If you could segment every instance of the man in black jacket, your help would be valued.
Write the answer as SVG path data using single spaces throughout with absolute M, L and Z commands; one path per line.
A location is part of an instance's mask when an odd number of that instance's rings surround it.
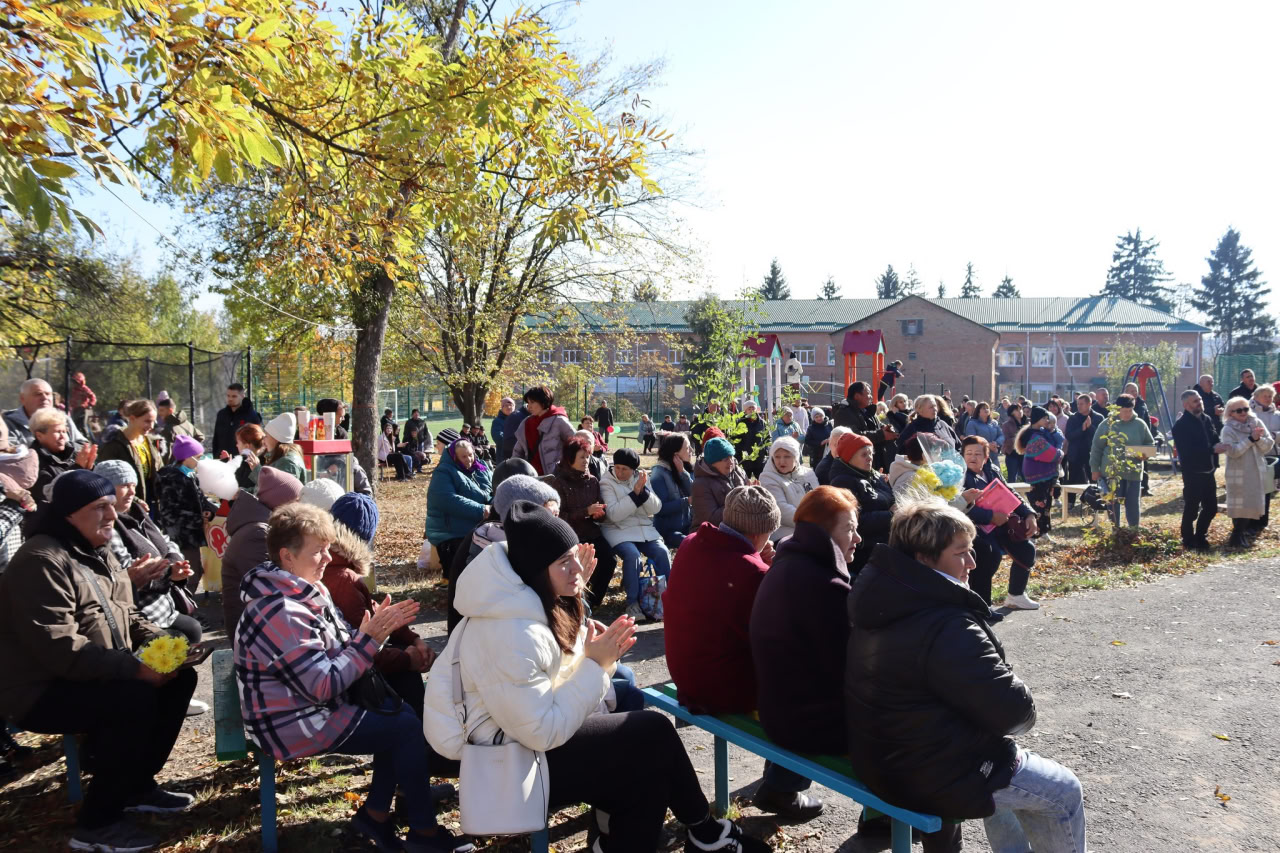
M 1087 484 L 1092 481 L 1089 458 L 1096 430 L 1104 418 L 1092 410 L 1092 397 L 1087 393 L 1080 393 L 1076 400 L 1076 412 L 1068 418 L 1065 434 L 1067 445 L 1068 478 L 1065 482 L 1069 484 Z M 1068 506 L 1074 503 L 1074 494 L 1068 494 Z
M 212 448 L 212 452 L 215 458 L 234 458 L 238 452 L 235 441 L 235 434 L 243 426 L 250 424 L 262 425 L 261 415 L 255 410 L 251 401 L 246 397 L 244 386 L 239 383 L 232 383 L 226 389 L 226 407 L 219 411 L 216 417 Z
M 1228 400 L 1235 397 L 1240 397 L 1246 400 L 1251 400 L 1253 393 L 1257 386 L 1256 378 L 1254 372 L 1250 369 L 1245 368 L 1240 375 L 1240 385 L 1233 389 L 1227 397 Z
M 1198 383 L 1190 389 L 1199 392 L 1205 414 L 1212 420 L 1219 433 L 1223 426 L 1222 418 L 1225 408 L 1225 404 L 1223 398 L 1214 392 L 1214 378 L 1208 374 L 1200 376 Z
M 1069 769 L 1019 747 L 1012 738 L 1033 728 L 1037 712 L 1030 691 L 1011 670 L 992 627 L 994 613 L 966 583 L 975 564 L 971 547 L 977 530 L 964 513 L 937 500 L 901 506 L 893 518 L 888 545 L 879 545 L 853 585 L 848 600 L 850 630 L 845 687 L 851 764 L 858 777 L 877 795 L 895 804 L 952 819 L 989 818 L 986 829 L 994 850 L 1085 850 L 1085 819 L 1080 784 Z M 926 837 L 926 850 L 959 850 L 960 824 L 944 823 L 943 829 Z
M 1187 390 L 1180 396 L 1184 411 L 1171 430 L 1183 481 L 1184 508 L 1181 526 L 1181 536 L 1184 547 L 1199 551 L 1208 551 L 1210 547 L 1206 537 L 1211 523 L 1218 510 L 1215 472 L 1219 463 L 1218 454 L 1225 451 L 1225 446 L 1220 441 L 1220 431 L 1204 412 L 1201 395 L 1196 390 Z
M 870 387 L 866 382 L 856 381 L 850 385 L 847 391 L 846 405 L 837 410 L 834 418 L 835 426 L 845 426 L 856 434 L 865 436 L 871 441 L 874 449 L 873 468 L 878 471 L 886 471 L 889 460 L 885 457 L 891 452 L 898 435 L 892 428 L 881 421 L 876 412 L 876 405 L 872 398 Z
M 594 415 L 595 427 L 607 441 L 615 423 L 613 414 L 608 405 L 607 399 L 601 399 L 600 404 Z

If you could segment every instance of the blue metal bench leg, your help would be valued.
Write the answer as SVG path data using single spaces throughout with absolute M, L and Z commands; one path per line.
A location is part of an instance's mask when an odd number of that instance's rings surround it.
M 68 795 L 71 803 L 78 803 L 83 799 L 81 773 L 78 751 L 78 744 L 74 735 L 63 735 L 63 742 L 64 753 L 66 758 L 68 785 Z
M 275 760 L 264 752 L 259 752 L 261 820 L 263 853 L 277 853 L 278 848 L 275 779 Z
M 718 737 L 714 739 L 715 783 L 715 805 L 719 816 L 728 815 L 729 805 L 729 777 L 727 743 L 723 738 Z
M 545 828 L 530 836 L 532 853 L 548 853 L 549 849 L 549 830 Z
M 892 853 L 911 853 L 912 847 L 912 827 L 908 824 L 900 820 L 894 819 L 891 823 L 891 847 Z

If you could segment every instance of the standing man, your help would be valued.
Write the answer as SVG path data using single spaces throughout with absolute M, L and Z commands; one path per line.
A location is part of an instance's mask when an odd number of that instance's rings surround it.
M 1105 388 L 1098 388 L 1093 393 L 1093 408 L 1096 414 L 1101 416 L 1104 419 L 1112 414 L 1109 404 L 1109 391 Z
M 1067 444 L 1068 484 L 1087 484 L 1091 482 L 1090 455 L 1096 430 L 1102 420 L 1102 416 L 1092 411 L 1092 397 L 1087 393 L 1081 393 L 1076 399 L 1076 412 L 1068 419 L 1065 434 Z M 1074 504 L 1075 495 L 1069 493 L 1067 497 L 1069 507 Z
M 495 467 L 507 458 L 504 454 L 504 437 L 505 425 L 509 417 L 515 410 L 515 403 L 512 397 L 503 397 L 500 403 L 500 412 L 491 420 L 490 433 L 494 454 L 494 461 Z
M 899 434 L 881 421 L 876 412 L 876 403 L 872 400 L 869 384 L 857 380 L 849 386 L 847 393 L 847 405 L 839 409 L 835 416 L 835 426 L 845 426 L 856 434 L 864 436 L 871 441 L 874 451 L 873 464 L 874 470 L 883 471 L 887 466 L 887 455 L 891 453 Z
M 1219 463 L 1218 454 L 1228 449 L 1220 441 L 1220 431 L 1211 419 L 1205 414 L 1201 394 L 1191 388 L 1181 394 L 1183 413 L 1171 428 L 1183 482 L 1184 507 L 1181 528 L 1182 545 L 1189 550 L 1206 551 L 1210 549 L 1206 536 L 1211 523 L 1218 510 L 1215 472 Z
M 203 444 L 205 437 L 190 421 L 186 420 L 167 391 L 161 391 L 156 401 L 157 415 L 158 420 L 156 430 L 165 441 L 165 452 L 164 465 L 174 462 L 172 455 L 174 438 L 179 435 L 186 435 Z
M 902 363 L 900 360 L 893 360 L 887 367 L 879 384 L 877 400 L 883 400 L 887 397 L 892 398 L 897 379 L 905 375 L 901 369 Z
M 611 410 L 608 406 L 607 398 L 602 398 L 594 416 L 596 428 L 607 441 L 614 428 L 614 416 Z
M 235 440 L 235 433 L 243 426 L 250 424 L 262 425 L 262 417 L 254 408 L 251 401 L 246 397 L 244 386 L 239 382 L 228 385 L 226 392 L 226 405 L 216 416 L 212 450 L 214 456 L 225 460 L 236 456 L 238 452 Z
M 1253 392 L 1257 386 L 1255 375 L 1252 370 L 1246 368 L 1240 374 L 1241 383 L 1228 395 L 1228 399 L 1236 397 L 1240 397 L 1246 400 L 1251 400 Z
M 42 379 L 33 378 L 22 382 L 19 391 L 19 407 L 4 412 L 3 416 L 8 426 L 10 438 L 15 443 L 19 442 L 28 445 L 35 439 L 29 425 L 29 418 L 40 408 L 54 408 L 54 393 L 49 383 Z M 69 429 L 69 441 L 73 444 L 79 446 L 87 441 L 74 422 L 68 419 Z
M 1220 433 L 1223 426 L 1222 417 L 1225 410 L 1225 404 L 1222 398 L 1214 392 L 1214 378 L 1208 374 L 1204 374 L 1199 379 L 1198 383 L 1190 389 L 1199 392 L 1205 414 L 1213 420 L 1215 426 Z
M 423 430 L 425 426 L 425 422 L 420 416 L 420 410 L 415 408 L 411 412 L 409 419 L 405 423 L 405 434 L 407 439 L 407 432 L 409 428 L 414 428 L 420 439 L 423 435 Z

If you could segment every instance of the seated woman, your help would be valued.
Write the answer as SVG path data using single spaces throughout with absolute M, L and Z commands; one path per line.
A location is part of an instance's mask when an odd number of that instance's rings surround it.
M 53 481 L 50 498 L 28 523 L 27 538 L 0 579 L 0 660 L 0 715 L 26 731 L 47 734 L 87 734 L 93 748 L 94 770 L 70 840 L 73 849 L 148 849 L 159 840 L 124 817 L 125 811 L 180 812 L 192 806 L 194 796 L 160 788 L 156 782 L 179 734 L 198 680 L 194 668 L 179 669 L 173 676 L 162 675 L 138 661 L 133 652 L 165 631 L 146 620 L 134 605 L 130 579 L 108 547 L 116 518 L 116 492 L 109 480 L 89 470 L 72 470 Z
M 484 428 L 482 422 L 478 421 L 472 425 L 468 436 L 476 452 L 477 458 L 488 464 L 492 464 L 493 452 Z
M 798 442 L 803 441 L 805 433 L 795 421 L 794 410 L 790 407 L 783 407 L 779 419 L 771 433 L 771 438 L 775 440 L 784 436 L 793 438 Z
M 898 449 L 905 447 L 910 438 L 917 433 L 932 434 L 950 444 L 958 451 L 960 450 L 960 441 L 951 424 L 943 415 L 941 398 L 931 394 L 923 394 L 916 398 L 914 406 L 915 417 L 906 426 L 898 437 Z
M 379 463 L 390 465 L 396 472 L 395 481 L 407 481 L 413 477 L 414 467 L 412 456 L 406 452 L 395 442 L 394 427 L 391 423 L 384 423 L 382 433 L 378 439 L 377 454 Z
M 586 595 L 588 605 L 594 608 L 603 602 L 616 567 L 615 555 L 600 527 L 600 521 L 605 517 L 606 506 L 602 498 L 600 481 L 588 471 L 588 463 L 591 458 L 592 442 L 583 435 L 575 434 L 566 441 L 560 453 L 550 484 L 560 496 L 560 515 L 574 531 L 580 542 L 593 546 L 599 559 L 596 574 L 590 578 Z
M 654 518 L 662 506 L 661 500 L 649 486 L 647 473 L 639 470 L 640 461 L 637 453 L 630 449 L 618 449 L 613 456 L 614 464 L 601 483 L 601 494 L 607 512 L 601 523 L 602 532 L 616 555 L 622 559 L 622 585 L 626 598 L 626 614 L 637 621 L 647 621 L 639 605 L 640 587 L 639 566 L 641 554 L 648 558 L 659 577 L 666 577 L 670 570 L 670 556 L 654 524 Z
M 409 458 L 408 472 L 412 475 L 420 472 L 430 460 L 428 452 L 428 445 L 418 425 L 411 422 L 405 424 L 403 440 L 393 449 Z
M 760 484 L 766 488 L 777 502 L 781 515 L 780 526 L 771 538 L 776 542 L 791 534 L 794 529 L 794 515 L 799 504 L 806 494 L 819 486 L 816 474 L 802 463 L 799 443 L 790 435 L 775 438 L 771 446 L 768 460 L 760 478 Z
M 585 431 L 592 434 L 594 447 L 592 455 L 598 458 L 603 456 L 608 453 L 608 447 L 605 438 L 594 426 L 594 417 L 587 415 L 582 418 L 576 431 Z
M 747 484 L 741 468 L 737 465 L 734 446 L 724 437 L 717 436 L 705 442 L 702 457 L 696 466 L 691 493 L 692 523 L 691 530 L 705 523 L 718 524 L 722 521 L 725 499 L 732 489 Z
M 465 439 L 458 439 L 449 445 L 441 457 L 428 486 L 425 537 L 436 550 L 442 566 L 451 566 L 457 550 L 463 546 L 472 530 L 488 515 L 491 487 L 491 475 L 487 467 L 476 459 L 473 446 Z
M 658 448 L 658 460 L 650 472 L 652 488 L 663 504 L 654 519 L 654 525 L 669 549 L 677 549 L 690 530 L 692 523 L 692 506 L 691 501 L 693 477 L 692 449 L 688 435 L 680 433 L 665 437 Z
M 264 465 L 289 473 L 305 484 L 308 477 L 301 450 L 294 442 L 297 431 L 296 416 L 291 412 L 284 412 L 265 425 L 264 432 L 264 444 L 267 451 L 266 457 L 262 460 Z
M 267 455 L 265 433 L 259 424 L 246 424 L 238 429 L 235 434 L 235 444 L 243 461 L 236 467 L 235 475 L 238 486 L 250 492 L 256 491 L 262 461 Z
M 373 773 L 368 797 L 351 822 L 353 830 L 385 849 L 401 849 L 415 853 L 474 849 L 437 825 L 430 787 L 431 769 L 419 719 L 407 705 L 391 699 L 375 710 L 354 703 L 349 692 L 373 668 L 376 654 L 395 632 L 411 623 L 419 607 L 412 599 L 392 604 L 388 596 L 372 613 L 365 612 L 357 629 L 340 616 L 327 618 L 336 608 L 322 580 L 336 535 L 331 517 L 319 508 L 295 502 L 272 513 L 268 534 L 269 561 L 251 570 L 243 581 L 245 607 L 234 638 L 235 669 L 245 727 L 252 740 L 277 760 L 331 753 L 373 756 Z M 407 838 L 400 839 L 390 818 L 392 800 L 398 789 L 401 814 L 411 826 Z
M 1085 853 L 1085 820 L 1080 783 L 1068 769 L 1018 746 L 1012 738 L 1029 730 L 1036 721 L 1035 705 L 1029 690 L 1012 671 L 992 627 L 992 610 L 965 584 L 975 566 L 972 550 L 976 531 L 970 518 L 937 498 L 903 502 L 893 519 L 889 543 L 878 547 L 849 595 L 850 630 L 845 685 L 850 757 L 855 773 L 876 795 L 903 807 L 952 819 L 982 818 L 993 851 L 1029 850 Z M 926 837 L 926 850 L 960 850 L 961 824 L 945 824 L 941 830 Z
M 442 656 L 445 664 L 459 661 L 464 719 L 476 722 L 463 727 L 450 678 L 429 678 L 424 729 L 433 748 L 447 758 L 460 759 L 464 743 L 491 743 L 501 734 L 545 755 L 550 779 L 549 810 L 584 802 L 596 808 L 598 837 L 592 849 L 613 853 L 651 853 L 658 848 L 668 807 L 686 827 L 686 850 L 765 851 L 769 845 L 744 835 L 733 822 L 712 818 L 698 778 L 671 722 L 659 712 L 600 713 L 611 685 L 610 676 L 620 657 L 634 644 L 635 622 L 624 614 L 608 627 L 585 617 L 582 596 L 596 561 L 592 547 L 579 544 L 571 526 L 531 502 L 516 501 L 504 523 L 507 541 L 488 547 L 460 579 L 456 605 L 466 618 L 451 637 Z
M 831 486 L 848 490 L 858 503 L 858 532 L 861 539 L 849 571 L 855 577 L 870 557 L 875 545 L 887 540 L 896 497 L 886 477 L 873 469 L 874 446 L 869 439 L 854 432 L 841 437 L 836 448 L 836 459 L 833 465 Z
M 71 443 L 69 421 L 64 413 L 54 408 L 40 408 L 30 416 L 29 425 L 34 438 L 31 447 L 38 459 L 38 469 L 36 478 L 30 490 L 37 507 L 42 506 L 47 500 L 45 489 L 59 474 L 76 469 L 91 469 L 96 461 L 98 446 L 88 441 L 78 447 Z
M 1004 606 L 1013 609 L 1034 610 L 1039 608 L 1039 604 L 1026 595 L 1026 587 L 1036 559 L 1036 547 L 1032 540 L 1014 541 L 1008 531 L 1009 514 L 997 512 L 971 504 L 965 512 L 976 526 L 995 525 L 989 533 L 979 529 L 974 544 L 976 567 L 970 572 L 969 587 L 987 603 L 991 604 L 992 581 L 1005 554 L 1009 555 L 1011 560 L 1009 584 Z M 984 490 L 993 480 L 1004 480 L 987 454 L 988 449 L 984 439 L 970 435 L 964 441 L 964 458 L 967 467 L 964 484 L 964 490 Z M 1021 502 L 1013 513 L 1023 517 L 1034 516 L 1033 509 Z

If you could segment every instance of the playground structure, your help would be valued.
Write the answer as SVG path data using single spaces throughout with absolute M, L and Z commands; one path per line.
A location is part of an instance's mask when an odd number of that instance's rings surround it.
M 883 333 L 879 330 L 846 331 L 842 347 L 844 374 L 844 385 L 846 389 L 854 382 L 859 380 L 857 357 L 862 356 L 869 358 L 870 364 L 866 366 L 871 373 L 861 381 L 867 381 L 874 395 L 885 368 L 885 353 Z
M 744 342 L 743 351 L 739 356 L 740 379 L 739 394 L 744 397 L 757 397 L 764 417 L 773 418 L 781 408 L 783 377 L 783 354 L 778 334 L 770 334 L 747 338 Z M 764 368 L 764 394 L 760 394 L 760 388 L 757 382 L 757 370 L 760 366 Z
M 1132 364 L 1127 371 L 1121 388 L 1131 382 L 1137 385 L 1139 397 L 1148 401 L 1147 382 L 1154 380 L 1158 401 L 1151 400 L 1156 404 L 1157 419 L 1159 423 L 1155 430 L 1164 438 L 1165 447 L 1171 448 L 1170 457 L 1174 472 L 1177 472 L 1177 459 L 1172 437 L 1173 418 L 1158 369 L 1149 362 Z M 1152 407 L 1148 405 L 1149 414 Z

